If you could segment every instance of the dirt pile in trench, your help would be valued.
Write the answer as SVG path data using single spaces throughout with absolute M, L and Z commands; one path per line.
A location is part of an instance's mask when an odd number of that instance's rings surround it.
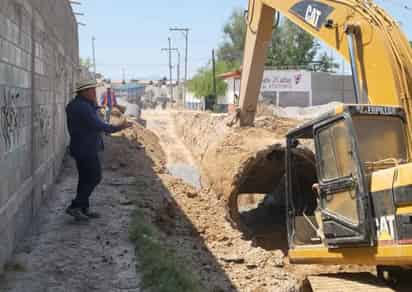
M 193 156 L 197 161 L 201 162 L 208 148 L 212 145 L 220 142 L 225 136 L 228 133 L 236 131 L 240 133 L 246 129 L 243 129 L 228 127 L 228 124 L 233 121 L 233 117 L 223 114 L 213 114 L 205 112 L 174 112 L 173 116 L 178 134 L 184 142 L 188 149 L 192 152 Z M 285 136 L 288 130 L 299 124 L 299 121 L 287 118 L 279 118 L 272 116 L 266 116 L 262 115 L 257 117 L 255 121 L 255 128 L 260 129 L 265 129 L 271 131 L 274 138 L 281 138 Z
M 125 175 L 139 175 L 145 172 L 148 167 L 154 167 L 157 172 L 164 172 L 165 154 L 159 143 L 159 138 L 152 132 L 146 129 L 141 125 L 137 123 L 134 123 L 133 127 L 112 135 L 114 137 L 122 137 L 126 139 L 115 139 L 111 140 L 111 150 L 110 155 L 104 156 L 104 165 L 109 168 L 120 172 Z M 122 118 L 116 116 L 112 116 L 112 122 L 115 124 L 119 124 Z M 150 160 L 146 159 L 144 155 L 135 155 L 140 152 L 143 154 L 147 153 Z M 127 140 L 127 148 L 125 144 Z

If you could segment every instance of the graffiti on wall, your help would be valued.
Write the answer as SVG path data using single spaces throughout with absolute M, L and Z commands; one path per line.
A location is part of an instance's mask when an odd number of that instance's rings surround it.
M 2 105 L 0 108 L 0 123 L 2 144 L 4 145 L 3 152 L 8 152 L 12 150 L 13 145 L 17 144 L 16 140 L 18 136 L 18 112 L 16 106 L 15 107 L 16 101 L 20 96 L 18 92 L 14 92 L 10 89 L 5 88 L 3 91 L 1 98 L 2 98 Z
M 44 106 L 39 106 L 35 112 L 34 116 L 34 120 L 36 132 L 36 143 L 37 147 L 41 148 L 45 146 L 49 143 L 51 135 L 51 124 L 52 119 L 50 111 Z

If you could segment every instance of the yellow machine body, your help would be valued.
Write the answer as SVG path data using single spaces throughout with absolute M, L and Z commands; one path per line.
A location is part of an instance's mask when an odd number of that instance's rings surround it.
M 412 163 L 410 163 L 409 146 L 405 115 L 402 108 L 397 107 L 362 105 L 342 105 L 319 119 L 309 122 L 291 131 L 287 136 L 288 144 L 287 148 L 288 206 L 289 258 L 295 263 L 348 264 L 361 264 L 393 266 L 412 265 Z M 296 183 L 292 174 L 294 168 L 293 151 L 298 139 L 313 139 L 315 144 L 317 181 L 312 182 L 320 186 L 315 209 L 295 205 L 298 197 L 309 195 L 295 188 Z M 306 189 L 312 187 L 307 184 Z
M 279 12 L 304 30 L 333 48 L 346 60 L 351 62 L 358 101 L 365 105 L 338 106 L 335 111 L 319 119 L 292 131 L 288 136 L 289 160 L 289 171 L 293 171 L 293 148 L 297 139 L 314 139 L 316 146 L 317 167 L 320 189 L 318 208 L 309 215 L 302 211 L 298 213 L 293 206 L 293 196 L 300 195 L 293 192 L 293 182 L 289 175 L 288 231 L 290 249 L 289 256 L 293 263 L 394 265 L 399 266 L 412 265 L 412 169 L 411 156 L 412 112 L 411 103 L 412 81 L 412 52 L 409 42 L 394 19 L 370 0 L 249 0 L 248 25 L 242 74 L 240 98 L 240 126 L 253 125 L 266 57 L 266 50 L 270 42 L 275 16 Z M 340 151 L 345 154 L 350 153 L 350 164 L 345 157 L 335 158 L 338 168 L 354 168 L 349 173 L 322 182 L 322 163 L 332 151 Z M 322 141 L 329 128 L 334 146 L 327 152 Z M 313 243 L 307 244 L 295 238 L 300 225 L 304 236 Z M 383 158 L 372 162 L 374 153 Z M 351 215 L 358 216 L 355 223 L 351 222 Z M 357 124 L 365 126 L 360 131 Z

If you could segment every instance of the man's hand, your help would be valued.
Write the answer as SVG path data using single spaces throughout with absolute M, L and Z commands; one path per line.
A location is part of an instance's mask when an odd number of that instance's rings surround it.
M 130 128 L 133 127 L 134 123 L 130 122 L 126 120 L 125 119 L 121 125 L 121 128 L 124 129 Z

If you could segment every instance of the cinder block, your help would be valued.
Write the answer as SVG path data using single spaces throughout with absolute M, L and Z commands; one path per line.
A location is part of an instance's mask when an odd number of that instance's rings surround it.
M 14 233 L 14 227 L 8 226 L 2 230 L 0 229 L 1 238 L 0 245 L 0 274 L 3 272 L 4 264 L 8 261 L 9 257 L 13 250 L 14 243 L 12 234 Z
M 7 111 L 7 116 L 0 114 L 0 185 L 0 210 L 1 226 L 7 226 L 0 233 L 0 271 L 15 246 L 24 235 L 36 211 L 42 204 L 46 197 L 43 193 L 43 185 L 50 186 L 56 177 L 66 145 L 65 132 L 65 116 L 64 112 L 65 102 L 70 100 L 71 85 L 75 83 L 78 62 L 78 31 L 69 2 L 62 0 L 0 0 L 0 106 Z M 56 72 L 60 72 L 62 67 L 65 71 L 63 77 L 56 78 Z M 32 69 L 32 63 L 37 64 Z M 21 190 L 24 184 L 25 189 Z

